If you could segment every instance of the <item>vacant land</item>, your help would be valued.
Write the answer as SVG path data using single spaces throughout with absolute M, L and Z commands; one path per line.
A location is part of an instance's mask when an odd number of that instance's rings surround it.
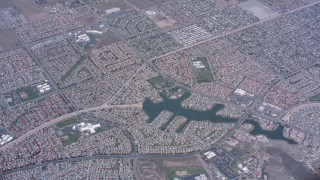
M 120 40 L 113 31 L 109 29 L 106 33 L 104 33 L 102 38 L 100 38 L 100 40 L 94 45 L 93 49 L 97 49 L 102 47 L 107 46 L 114 43 L 119 42 Z
M 167 0 L 127 0 L 128 2 L 129 3 L 136 7 L 140 9 L 144 9 L 155 6 L 162 3 L 169 1 Z
M 123 0 L 110 0 L 106 1 L 101 1 L 93 5 L 100 11 L 102 11 L 114 8 L 120 8 L 122 10 L 132 9 L 132 7 Z M 87 0 L 85 1 L 89 1 L 91 0 Z
M 65 3 L 66 2 L 71 2 L 75 0 L 47 0 L 47 3 L 43 4 L 40 5 L 35 2 L 35 0 L 11 0 L 9 1 L 13 1 L 15 6 L 27 5 L 27 4 L 34 6 L 40 6 L 44 8 L 45 7 L 51 6 L 58 3 L 61 4 Z M 0 0 L 3 1 L 7 1 L 5 0 Z
M 30 2 L 22 2 L 16 5 L 17 9 L 17 10 L 21 12 L 26 16 L 29 21 L 34 21 L 48 17 L 48 13 L 47 13 L 42 9 L 44 8 L 33 1 L 32 2 L 28 1 Z
M 194 166 L 189 166 L 187 167 L 176 167 L 166 168 L 165 170 L 167 177 L 166 175 L 166 179 L 171 180 L 173 180 L 175 178 L 179 178 L 196 174 L 204 174 L 205 172 L 205 171 L 202 167 Z
M 176 159 L 164 160 L 163 165 L 164 163 L 164 170 L 166 175 L 166 179 L 171 180 L 172 180 L 175 178 L 180 178 L 188 176 L 195 174 L 205 173 L 205 171 L 202 166 L 201 164 L 196 157 L 191 157 L 187 158 L 181 159 Z
M 143 159 L 139 159 L 139 174 L 143 180 L 156 179 L 160 179 L 173 180 L 174 177 L 181 178 L 187 177 L 191 175 L 198 174 L 206 173 L 201 164 L 195 156 L 190 156 L 192 157 L 163 159 L 161 158 Z
M 93 25 L 94 24 L 98 22 L 100 20 L 98 19 L 93 15 L 89 14 L 90 15 L 87 15 L 80 17 L 75 20 L 77 20 L 83 25 L 86 27 L 87 26 Z
M 262 3 L 258 1 L 254 0 L 250 0 L 239 4 L 240 7 L 252 14 L 260 19 L 264 19 L 269 17 L 272 16 L 277 15 L 278 13 Z
M 0 51 L 6 51 L 17 48 L 18 47 L 22 45 L 21 41 L 20 41 L 18 36 L 13 31 L 6 29 L 2 30 L 0 30 Z
M 0 3 L 0 9 L 5 8 L 7 8 L 13 6 L 13 2 L 10 0 L 1 0 Z
M 289 179 L 290 177 L 295 179 L 299 179 L 314 180 L 318 179 L 317 176 L 307 171 L 302 162 L 298 162 L 285 152 L 277 148 L 267 148 L 266 152 L 270 155 L 270 160 L 266 169 L 266 171 L 270 179 Z

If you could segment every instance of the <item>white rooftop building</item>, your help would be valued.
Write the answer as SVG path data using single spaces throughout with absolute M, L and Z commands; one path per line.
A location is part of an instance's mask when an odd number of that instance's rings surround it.
M 195 180 L 207 180 L 208 179 L 205 174 L 200 174 L 200 175 L 195 177 Z
M 205 155 L 207 159 L 210 159 L 216 156 L 216 154 L 214 152 L 210 151 L 207 152 L 203 154 Z
M 93 134 L 97 131 L 95 131 L 96 128 L 100 128 L 101 126 L 100 124 L 96 124 L 94 125 L 90 123 L 85 123 L 83 122 L 79 124 L 73 126 L 73 129 L 77 129 L 78 127 L 79 131 L 83 132 L 84 131 L 88 131 L 92 134 Z
M 114 8 L 113 8 L 106 10 L 105 11 L 106 14 L 109 14 L 120 11 L 121 9 L 117 7 L 116 7 Z
M 14 138 L 12 136 L 8 135 L 2 135 L 0 139 L 0 145 L 3 145 L 8 142 L 12 140 Z

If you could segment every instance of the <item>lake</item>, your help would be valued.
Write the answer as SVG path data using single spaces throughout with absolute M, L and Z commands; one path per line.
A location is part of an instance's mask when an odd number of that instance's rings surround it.
M 156 103 L 152 102 L 150 99 L 146 98 L 143 104 L 143 110 L 145 111 L 149 118 L 148 122 L 150 123 L 153 122 L 162 111 L 171 111 L 174 115 L 160 128 L 163 130 L 168 126 L 175 116 L 179 115 L 185 117 L 188 121 L 182 125 L 176 132 L 182 132 L 184 128 L 192 121 L 209 121 L 213 123 L 237 123 L 238 119 L 227 117 L 217 115 L 217 113 L 224 108 L 224 104 L 216 104 L 210 109 L 206 111 L 201 111 L 192 109 L 188 109 L 181 106 L 182 102 L 190 97 L 192 93 L 186 92 L 178 99 L 170 99 L 165 94 L 160 94 L 164 101 Z M 283 136 L 283 131 L 284 127 L 280 124 L 275 131 L 266 131 L 261 128 L 259 123 L 248 118 L 245 122 L 253 125 L 255 129 L 250 132 L 251 135 L 266 135 L 269 139 L 278 140 L 282 140 L 286 141 L 290 144 L 296 144 L 296 142 L 290 139 Z

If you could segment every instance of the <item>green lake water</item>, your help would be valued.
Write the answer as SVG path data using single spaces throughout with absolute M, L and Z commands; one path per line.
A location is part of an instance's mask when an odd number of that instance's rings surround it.
M 179 99 L 170 99 L 164 95 L 162 96 L 163 100 L 162 102 L 157 103 L 153 103 L 150 99 L 146 99 L 143 104 L 143 108 L 149 117 L 149 123 L 153 122 L 160 113 L 165 110 L 174 113 L 173 117 L 169 119 L 169 121 L 161 128 L 163 129 L 172 121 L 175 116 L 179 115 L 185 117 L 188 121 L 180 127 L 177 131 L 179 132 L 182 131 L 185 126 L 191 122 L 189 121 L 210 121 L 214 123 L 222 123 L 220 122 L 229 123 L 233 123 L 237 122 L 237 119 L 230 118 L 228 117 L 224 117 L 216 115 L 217 112 L 224 108 L 224 105 L 220 104 L 213 106 L 210 110 L 206 111 L 201 111 L 192 109 L 188 109 L 184 108 L 181 106 L 181 102 L 188 98 L 191 94 L 187 92 L 182 95 Z
M 143 109 L 149 117 L 149 123 L 153 122 L 162 111 L 169 111 L 173 113 L 173 116 L 160 128 L 163 130 L 168 126 L 175 116 L 179 115 L 185 117 L 188 121 L 182 125 L 176 132 L 182 132 L 185 126 L 189 124 L 192 121 L 209 121 L 213 123 L 237 123 L 238 119 L 227 117 L 217 115 L 217 113 L 224 108 L 224 104 L 217 104 L 213 106 L 210 110 L 205 111 L 201 111 L 192 109 L 188 109 L 181 106 L 181 103 L 192 95 L 188 92 L 185 92 L 180 98 L 176 99 L 169 99 L 166 95 L 161 95 L 164 101 L 157 103 L 153 103 L 150 99 L 146 98 L 143 104 Z M 277 129 L 273 131 L 266 131 L 261 128 L 259 123 L 248 118 L 245 122 L 253 125 L 255 129 L 250 132 L 253 135 L 266 135 L 270 139 L 274 139 L 287 141 L 290 144 L 295 144 L 296 142 L 283 136 L 283 131 L 284 127 L 280 124 Z
M 249 133 L 252 135 L 264 135 L 270 139 L 273 140 L 282 140 L 286 141 L 290 144 L 297 144 L 297 142 L 291 139 L 284 137 L 283 134 L 284 126 L 282 125 L 278 125 L 278 127 L 273 131 L 263 130 L 258 122 L 255 121 L 251 119 L 247 119 L 243 122 L 246 123 L 248 123 L 254 126 L 254 129 Z

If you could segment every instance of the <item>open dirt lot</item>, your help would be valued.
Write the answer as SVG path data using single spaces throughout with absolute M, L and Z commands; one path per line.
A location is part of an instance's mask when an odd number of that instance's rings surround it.
M 185 158 L 181 158 L 159 159 L 140 159 L 139 161 L 139 165 L 138 169 L 141 179 L 146 180 L 167 180 L 170 175 L 177 173 L 181 173 L 181 174 L 185 173 L 187 176 L 188 172 L 188 171 L 193 170 L 202 169 L 202 164 L 198 161 L 197 157 L 187 157 Z M 170 174 L 167 173 L 170 172 Z
M 94 5 L 99 11 L 102 11 L 114 8 L 120 8 L 122 10 L 132 9 L 132 7 L 123 0 L 110 0 L 106 1 L 103 1 L 99 3 Z
M 176 159 L 169 159 L 162 161 L 164 162 L 164 166 L 169 167 L 177 167 L 194 166 L 202 166 L 201 164 L 196 157 L 190 157 L 192 158 Z
M 94 49 L 100 48 L 106 46 L 107 46 L 114 43 L 119 42 L 120 40 L 113 31 L 109 30 L 108 31 L 95 46 Z
M 10 7 L 14 5 L 12 2 L 13 1 L 7 0 L 0 0 L 0 9 L 2 9 Z
M 20 41 L 18 36 L 12 31 L 7 29 L 3 29 L 5 30 L 0 30 L 0 50 L 5 51 L 17 48 L 17 47 L 21 46 L 21 41 Z
M 90 26 L 98 22 L 100 20 L 93 15 L 89 14 L 90 15 L 86 15 L 78 18 L 76 20 L 80 21 L 83 26 L 84 24 L 85 28 L 86 26 Z
M 15 7 L 26 16 L 29 21 L 34 21 L 48 17 L 48 14 L 45 12 L 43 10 L 40 6 L 30 3 L 28 4 L 22 5 Z
M 140 9 L 144 9 L 158 5 L 169 1 L 170 0 L 127 0 L 128 2 L 129 3 L 136 7 Z

